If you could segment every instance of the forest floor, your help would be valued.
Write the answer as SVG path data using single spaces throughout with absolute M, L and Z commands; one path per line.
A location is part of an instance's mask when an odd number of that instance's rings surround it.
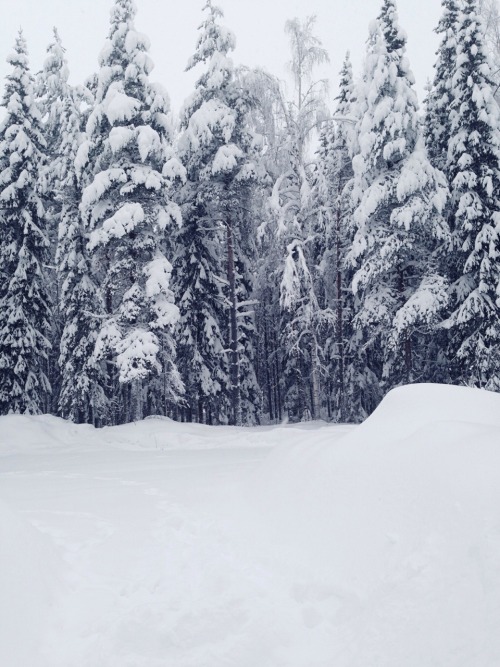
M 369 420 L 359 427 L 313 424 L 247 429 L 185 425 L 158 419 L 98 431 L 50 417 L 4 417 L 0 419 L 0 660 L 1 667 L 402 667 L 499 667 L 500 656 L 500 396 L 470 389 L 419 385 L 393 391 Z

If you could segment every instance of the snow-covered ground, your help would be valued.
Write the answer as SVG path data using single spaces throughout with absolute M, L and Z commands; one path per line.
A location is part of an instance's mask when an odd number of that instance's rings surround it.
M 5 417 L 0 419 L 0 665 L 4 667 L 494 667 L 500 666 L 500 395 L 460 388 L 418 385 L 393 391 L 369 420 L 359 428 L 318 424 L 249 429 L 182 425 L 159 419 L 98 431 L 53 418 Z

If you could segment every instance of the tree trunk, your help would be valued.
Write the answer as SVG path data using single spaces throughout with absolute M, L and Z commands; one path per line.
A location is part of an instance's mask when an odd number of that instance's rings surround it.
M 411 383 L 412 379 L 412 373 L 413 359 L 411 339 L 409 335 L 405 334 L 403 341 L 403 350 L 405 366 L 406 381 Z M 399 290 L 401 297 L 401 304 L 404 305 L 404 291 L 405 287 L 404 272 L 401 268 L 399 271 Z
M 339 413 L 338 418 L 340 422 L 345 422 L 345 358 L 343 322 L 343 292 L 342 287 L 343 285 L 341 265 L 341 222 L 340 201 L 337 205 L 336 244 L 336 276 L 337 302 L 336 306 L 337 336 L 338 370 L 338 407 Z
M 270 366 L 269 352 L 268 329 L 268 323 L 266 317 L 264 320 L 264 347 L 265 369 L 266 377 L 267 393 L 269 413 L 269 417 L 270 421 L 274 421 L 274 416 L 273 401 L 271 381 Z
M 312 398 L 312 410 L 314 419 L 320 419 L 321 413 L 320 388 L 319 367 L 319 361 L 317 343 L 315 336 L 313 336 L 311 346 L 311 366 Z
M 235 269 L 234 244 L 233 229 L 229 215 L 225 222 L 226 226 L 227 240 L 227 275 L 229 287 L 230 315 L 230 396 L 231 406 L 230 425 L 241 425 L 241 403 L 239 377 L 239 362 L 238 339 L 237 314 L 236 280 Z

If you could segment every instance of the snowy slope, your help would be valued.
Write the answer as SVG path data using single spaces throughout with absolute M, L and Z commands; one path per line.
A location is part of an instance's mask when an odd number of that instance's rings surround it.
M 166 667 L 368 667 L 497 667 L 500 663 L 500 466 L 500 396 L 470 389 L 420 385 L 394 390 L 361 427 L 335 427 L 322 424 L 256 429 L 213 428 L 155 420 L 99 431 L 50 418 L 7 417 L 0 419 L 0 617 L 10 622 L 0 632 L 1 667 Z

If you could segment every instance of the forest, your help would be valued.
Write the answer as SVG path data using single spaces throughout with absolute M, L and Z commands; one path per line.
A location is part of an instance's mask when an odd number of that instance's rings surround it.
M 315 33 L 315 16 L 286 21 L 292 90 L 266 71 L 233 64 L 235 36 L 224 24 L 223 10 L 206 0 L 197 34 L 193 25 L 193 54 L 186 68 L 197 72 L 196 85 L 178 115 L 171 112 L 167 89 L 153 81 L 148 37 L 139 32 L 140 12 L 134 0 L 113 0 L 108 34 L 95 73 L 79 85 L 71 85 L 63 41 L 55 29 L 41 72 L 31 72 L 23 31 L 16 36 L 3 93 L 0 129 L 0 414 L 53 414 L 78 423 L 110 426 L 159 415 L 193 423 L 244 425 L 320 419 L 341 423 L 360 422 L 373 412 L 387 392 L 400 385 L 433 382 L 500 391 L 500 20 L 496 0 L 442 0 L 435 68 L 420 109 L 395 0 L 384 0 L 369 28 L 362 70 L 354 73 L 348 53 L 338 75 L 335 97 L 317 72 L 330 58 Z

